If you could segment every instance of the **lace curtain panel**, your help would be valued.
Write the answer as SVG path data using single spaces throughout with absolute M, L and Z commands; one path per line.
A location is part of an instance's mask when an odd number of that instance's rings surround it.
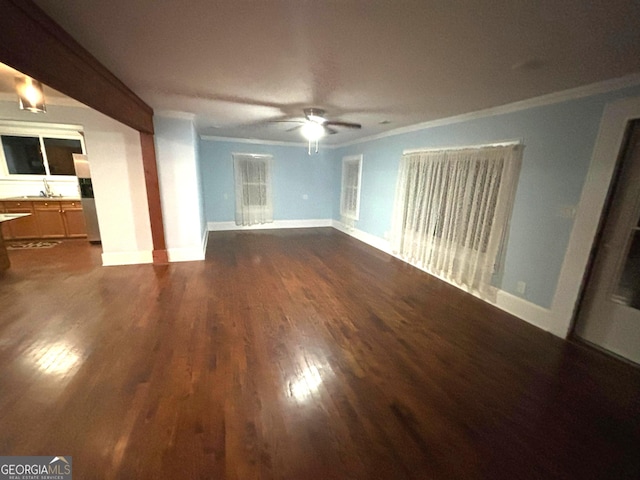
M 359 216 L 360 179 L 361 173 L 362 156 L 343 157 L 342 168 L 341 212 L 341 216 L 345 219 L 350 219 L 351 221 L 358 220 Z
M 475 292 L 484 298 L 495 300 L 496 289 L 491 286 L 492 275 L 502 239 L 508 224 L 521 164 L 523 146 L 509 145 L 464 149 L 417 152 L 403 155 L 397 182 L 391 240 L 393 251 L 406 260 L 469 291 Z
M 263 155 L 233 154 L 234 161 L 236 209 L 235 220 L 236 224 L 246 226 L 273 222 L 273 208 L 271 192 L 270 172 L 272 157 Z

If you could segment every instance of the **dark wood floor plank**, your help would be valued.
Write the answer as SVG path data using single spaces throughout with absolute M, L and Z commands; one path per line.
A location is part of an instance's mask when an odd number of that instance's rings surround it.
M 0 455 L 72 455 L 75 477 L 85 479 L 173 478 L 232 479 L 503 479 L 640 478 L 640 371 L 585 347 L 562 341 L 418 270 L 331 229 L 302 230 L 210 233 L 206 261 L 154 266 L 100 267 L 100 249 L 82 242 L 66 242 L 50 250 L 10 251 L 12 268 L 0 277 Z

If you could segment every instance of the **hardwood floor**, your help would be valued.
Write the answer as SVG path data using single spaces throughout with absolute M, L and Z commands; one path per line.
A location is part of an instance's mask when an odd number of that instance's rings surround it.
M 582 346 L 562 341 L 332 229 L 210 233 L 206 261 L 154 266 L 99 267 L 99 249 L 79 244 L 54 247 L 55 261 L 43 262 L 39 251 L 10 252 L 13 268 L 0 278 L 0 455 L 71 455 L 76 479 L 465 479 L 640 478 L 640 371 Z

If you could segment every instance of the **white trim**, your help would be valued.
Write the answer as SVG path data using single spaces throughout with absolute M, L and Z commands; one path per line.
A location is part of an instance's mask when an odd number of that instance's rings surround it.
M 208 231 L 262 230 L 275 229 L 300 228 L 332 227 L 332 219 L 309 219 L 307 220 L 277 220 L 271 223 L 262 224 L 247 226 L 238 226 L 234 221 L 216 222 L 208 222 L 207 225 Z
M 82 138 L 83 126 L 75 124 L 48 123 L 44 122 L 35 122 L 16 120 L 0 120 L 0 129 L 4 133 L 16 133 L 42 135 L 71 135 L 75 134 L 73 137 Z
M 514 296 L 502 290 L 498 289 L 496 302 L 490 302 L 485 299 L 480 299 L 526 322 L 558 336 L 562 336 L 553 323 L 553 317 L 550 311 L 544 308 L 527 301 L 519 297 Z M 445 282 L 458 288 L 461 288 L 445 278 L 435 275 L 421 268 L 411 264 L 404 259 L 394 254 L 391 250 L 389 241 L 355 228 L 350 227 L 337 220 L 333 220 L 332 226 L 338 230 L 381 251 L 394 257 Z M 467 292 L 479 298 L 474 292 Z
M 232 157 L 233 156 L 246 156 L 258 159 L 261 159 L 272 160 L 274 155 L 270 154 L 247 153 L 245 152 L 231 152 Z
M 553 323 L 564 338 L 569 333 L 577 305 L 584 278 L 611 182 L 613 177 L 627 126 L 629 121 L 640 117 L 640 97 L 630 97 L 606 104 L 592 158 L 576 213 L 573 227 L 564 259 L 551 309 L 553 316 Z
M 102 253 L 102 262 L 103 266 L 133 265 L 136 264 L 148 264 L 153 263 L 152 251 L 117 252 Z
M 379 250 L 392 256 L 390 242 L 381 238 L 358 229 L 349 226 L 337 220 L 332 220 L 331 226 L 336 229 Z
M 171 248 L 167 249 L 168 257 L 169 262 L 203 261 L 204 259 L 204 252 L 199 245 L 198 247 L 175 248 Z
M 194 121 L 196 118 L 196 114 L 194 113 L 178 111 L 170 110 L 155 110 L 153 114 L 154 117 L 158 116 L 158 117 L 178 119 Z
M 550 310 L 523 299 L 498 288 L 496 303 L 491 304 L 510 314 L 535 326 L 553 334 L 559 337 L 564 338 L 562 330 L 557 328 L 553 321 L 553 316 Z
M 209 235 L 208 237 L 209 232 L 208 228 L 203 231 L 202 241 L 201 242 L 201 246 L 203 258 L 205 258 L 208 241 Z
M 464 146 L 443 147 L 425 148 L 420 148 L 403 150 L 403 155 L 418 153 L 424 153 L 437 152 L 445 150 L 450 151 L 454 151 L 472 149 L 478 149 L 490 147 L 497 147 L 516 146 L 524 144 L 522 140 L 513 140 L 511 141 L 507 141 L 495 143 L 483 144 Z
M 532 108 L 544 106 L 610 92 L 634 86 L 640 85 L 640 73 L 635 73 L 630 75 L 560 91 L 524 100 L 454 116 L 429 121 L 389 130 L 381 133 L 357 139 L 340 144 L 332 145 L 332 148 L 341 148 L 384 138 L 436 127 L 454 124 L 486 117 L 496 116 L 520 111 Z
M 265 140 L 250 138 L 225 137 L 206 135 L 200 135 L 200 140 L 212 141 L 216 141 L 234 143 L 252 144 L 263 145 L 281 146 L 296 147 L 301 147 L 305 149 L 309 148 L 307 143 L 288 142 L 282 141 L 277 141 Z

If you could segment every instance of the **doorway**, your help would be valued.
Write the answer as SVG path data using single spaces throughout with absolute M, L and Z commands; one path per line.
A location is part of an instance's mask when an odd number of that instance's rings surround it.
M 640 364 L 640 120 L 634 120 L 628 124 L 626 139 L 623 143 L 617 173 L 612 184 L 609 203 L 596 247 L 591 269 L 580 305 L 574 331 L 575 335 L 588 343 L 635 363 Z

